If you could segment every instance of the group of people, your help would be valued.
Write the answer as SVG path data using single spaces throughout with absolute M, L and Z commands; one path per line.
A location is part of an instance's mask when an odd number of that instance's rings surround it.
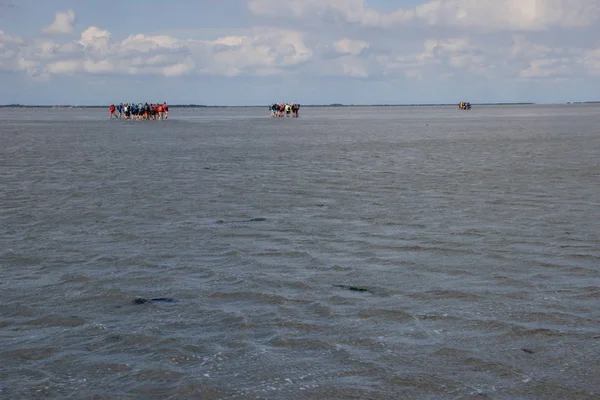
M 288 117 L 292 116 L 298 118 L 299 114 L 300 105 L 296 103 L 287 103 L 285 104 L 274 104 L 269 107 L 271 113 L 271 117 L 284 117 L 284 116 Z
M 141 103 L 135 104 L 131 103 L 121 103 L 116 106 L 113 104 L 110 105 L 109 110 L 110 114 L 109 118 L 118 118 L 140 120 L 164 120 L 168 119 L 168 106 L 166 102 L 162 104 L 156 103 L 157 104 L 147 103 L 143 104 Z
M 469 102 L 460 102 L 459 105 L 459 109 L 462 110 L 470 110 L 471 108 L 471 103 Z

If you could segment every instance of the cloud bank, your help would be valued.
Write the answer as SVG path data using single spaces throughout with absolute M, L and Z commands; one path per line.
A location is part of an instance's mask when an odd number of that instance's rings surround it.
M 522 30 L 527 31 L 548 29 L 552 27 L 574 27 L 590 25 L 597 20 L 599 11 L 595 1 L 584 0 L 433 0 L 411 8 L 394 10 L 390 12 L 386 12 L 367 7 L 364 0 L 304 0 L 300 2 L 281 2 L 277 0 L 251 0 L 249 7 L 254 14 L 274 17 L 290 14 L 297 18 L 325 18 L 347 23 L 386 28 L 414 22 L 432 26 L 441 25 L 464 28 L 475 28 L 479 30 Z

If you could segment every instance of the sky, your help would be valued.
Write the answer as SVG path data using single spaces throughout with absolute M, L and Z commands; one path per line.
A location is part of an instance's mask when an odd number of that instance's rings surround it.
M 240 105 L 264 105 L 276 102 L 298 102 L 302 104 L 411 104 L 521 102 L 552 103 L 600 100 L 600 0 L 168 0 L 135 2 L 76 0 L 0 0 L 0 104 L 42 104 L 100 105 L 121 102 L 167 102 L 171 104 Z

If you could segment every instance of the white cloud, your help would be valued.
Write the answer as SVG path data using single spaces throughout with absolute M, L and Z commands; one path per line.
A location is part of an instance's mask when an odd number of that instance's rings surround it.
M 150 52 L 162 48 L 179 48 L 183 46 L 180 41 L 172 37 L 162 35 L 160 36 L 148 36 L 141 34 L 130 36 L 121 43 L 124 49 L 142 52 Z
M 312 67 L 310 74 L 312 75 L 332 77 L 340 77 L 340 76 L 356 78 L 366 78 L 377 73 L 377 69 L 374 69 L 368 62 L 353 55 L 349 54 L 326 61 L 317 62 Z
M 277 0 L 252 0 L 249 4 L 249 8 L 251 12 L 257 15 L 279 17 L 282 15 L 292 15 L 298 18 L 310 16 L 336 18 L 346 22 L 356 23 L 375 26 L 380 25 L 388 25 L 392 19 L 399 21 L 403 20 L 406 21 L 412 19 L 414 13 L 399 10 L 393 13 L 394 17 L 390 19 L 390 15 L 367 7 L 364 0 L 310 0 L 281 2 Z
M 21 51 L 24 41 L 20 38 L 7 35 L 0 29 L 0 71 L 5 70 L 23 70 L 30 64 L 25 60 L 21 60 Z
M 586 26 L 597 20 L 600 12 L 596 0 L 433 0 L 411 8 L 386 12 L 367 7 L 365 0 L 310 0 L 283 2 L 276 0 L 252 0 L 249 4 L 250 11 L 257 15 L 279 17 L 283 15 L 292 15 L 298 18 L 311 17 L 334 19 L 349 23 L 354 23 L 367 26 L 388 27 L 413 22 L 420 22 L 430 25 L 443 25 L 460 28 L 473 28 L 486 31 L 493 30 L 533 31 L 547 29 L 554 26 L 561 27 Z
M 340 53 L 344 53 L 356 55 L 360 54 L 363 50 L 369 47 L 369 43 L 365 41 L 359 40 L 352 40 L 345 38 L 334 43 L 334 48 Z
M 83 61 L 79 60 L 58 60 L 47 65 L 45 70 L 49 73 L 54 74 L 68 74 L 76 72 L 83 68 Z
M 213 55 L 215 64 L 229 76 L 241 74 L 245 70 L 251 70 L 260 71 L 266 69 L 292 67 L 306 62 L 312 58 L 314 52 L 304 44 L 303 35 L 297 31 L 261 28 L 255 30 L 252 36 L 230 36 L 219 38 L 213 41 L 206 42 L 214 51 Z
M 366 68 L 362 65 L 358 63 L 354 62 L 347 62 L 342 64 L 341 72 L 346 76 L 355 77 L 360 77 L 365 78 L 369 76 L 369 73 Z
M 567 58 L 558 58 L 556 59 L 540 59 L 531 61 L 526 69 L 521 70 L 519 73 L 519 77 L 526 78 L 546 78 L 565 74 L 569 72 L 569 67 L 567 64 L 571 61 Z
M 598 12 L 596 0 L 505 0 L 501 1 L 489 0 L 437 0 L 416 8 L 417 17 L 432 25 L 446 25 L 484 30 L 504 30 L 527 31 L 543 30 L 554 26 L 561 27 L 585 26 L 590 24 L 598 18 Z
M 83 63 L 82 67 L 86 72 L 93 73 L 106 73 L 114 71 L 114 64 L 107 60 L 103 60 L 95 61 L 91 59 L 86 59 Z
M 514 35 L 513 38 L 513 45 L 510 51 L 510 57 L 521 57 L 525 56 L 536 57 L 543 57 L 550 53 L 552 50 L 549 46 L 537 44 L 531 42 L 527 40 L 524 36 L 520 35 Z
M 32 74 L 38 69 L 39 65 L 39 63 L 34 61 L 24 59 L 22 57 L 17 60 L 17 68 L 20 70 L 26 71 L 27 73 Z
M 175 65 L 171 65 L 167 66 L 162 69 L 162 74 L 168 77 L 173 76 L 179 76 L 184 75 L 191 71 L 194 67 L 194 63 L 190 61 L 186 61 Z
M 581 56 L 577 58 L 577 62 L 583 66 L 591 75 L 600 75 L 600 48 L 596 48 L 598 49 L 593 49 L 583 50 Z
M 422 52 L 413 54 L 404 54 L 397 56 L 388 64 L 388 68 L 393 69 L 397 68 L 406 69 L 411 69 L 418 68 L 433 64 L 438 64 L 443 60 L 450 60 L 450 65 L 457 67 L 463 67 L 467 65 L 466 61 L 471 54 L 468 54 L 473 48 L 468 38 L 463 37 L 440 40 L 429 39 L 424 41 L 423 46 L 424 50 Z
M 313 52 L 304 42 L 303 34 L 296 31 L 267 28 L 257 28 L 242 36 L 224 36 L 211 40 L 179 39 L 171 36 L 135 34 L 120 40 L 115 40 L 109 31 L 91 25 L 82 32 L 77 40 L 66 43 L 57 43 L 50 40 L 38 40 L 26 41 L 6 35 L 0 31 L 0 68 L 23 71 L 32 76 L 41 74 L 54 75 L 80 73 L 101 74 L 105 73 L 120 74 L 159 74 L 169 77 L 178 76 L 195 72 L 199 73 L 228 76 L 239 75 L 258 75 L 262 76 L 281 73 L 286 69 L 300 65 L 312 59 Z
M 66 35 L 74 33 L 74 25 L 76 21 L 76 16 L 73 10 L 69 10 L 62 12 L 57 12 L 53 23 L 45 27 L 41 30 L 43 34 L 52 35 Z
M 19 37 L 16 37 L 8 35 L 5 34 L 4 31 L 0 30 L 0 43 L 4 44 L 7 43 L 23 43 L 23 39 Z
M 95 26 L 91 26 L 84 30 L 81 34 L 80 40 L 77 42 L 80 44 L 88 51 L 103 52 L 107 52 L 111 47 L 111 34 L 107 30 L 103 30 Z

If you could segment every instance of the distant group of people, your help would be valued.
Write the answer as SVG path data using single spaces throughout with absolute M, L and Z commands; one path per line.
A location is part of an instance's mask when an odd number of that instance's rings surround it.
M 132 103 L 121 103 L 118 105 L 111 104 L 109 108 L 110 115 L 109 118 L 118 118 L 140 120 L 164 120 L 168 119 L 168 106 L 166 102 L 162 104 L 156 103 L 157 104 L 147 103 L 144 104 L 140 103 L 136 104 Z
M 271 117 L 284 117 L 284 116 L 288 117 L 292 116 L 298 118 L 299 114 L 300 105 L 296 103 L 287 103 L 285 104 L 274 104 L 269 107 L 271 113 Z
M 464 110 L 470 110 L 471 108 L 471 103 L 469 102 L 460 102 L 459 105 L 459 109 Z

